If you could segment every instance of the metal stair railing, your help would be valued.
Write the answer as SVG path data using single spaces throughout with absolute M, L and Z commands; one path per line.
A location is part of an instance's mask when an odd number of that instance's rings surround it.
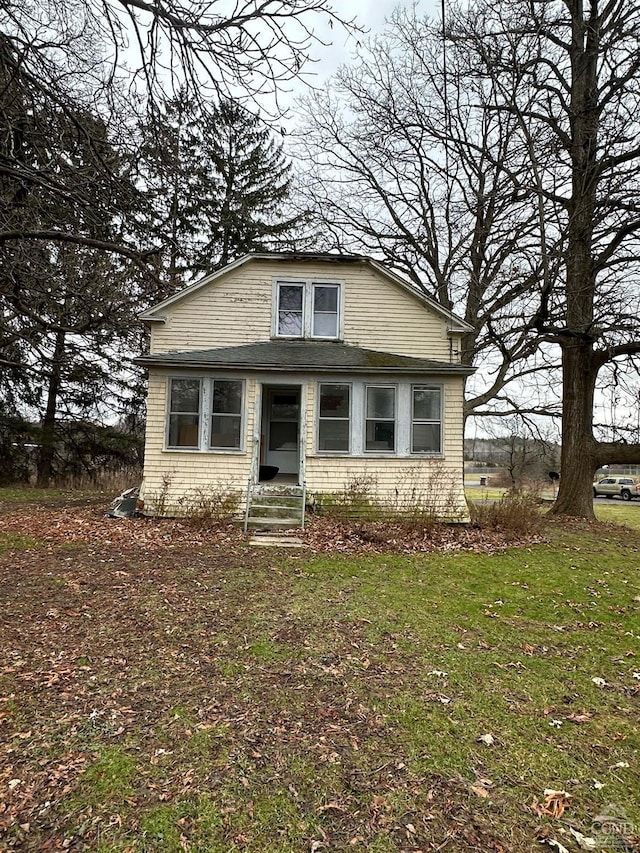
M 251 465 L 248 480 L 245 510 L 244 525 L 244 532 L 247 532 L 254 486 L 257 482 L 259 466 L 258 467 L 259 437 L 254 437 L 253 444 Z

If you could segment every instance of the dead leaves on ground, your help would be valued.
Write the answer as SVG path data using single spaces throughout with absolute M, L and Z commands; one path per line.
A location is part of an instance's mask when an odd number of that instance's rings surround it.
M 556 819 L 561 818 L 573 797 L 566 792 L 561 790 L 545 789 L 544 794 L 545 800 L 541 803 L 535 797 L 532 804 L 532 810 L 537 814 L 541 816 L 548 816 Z
M 294 802 L 323 821 L 323 833 L 308 839 L 317 849 L 362 849 L 377 833 L 391 838 L 392 849 L 418 851 L 445 845 L 452 850 L 510 851 L 515 848 L 495 837 L 489 813 L 505 792 L 479 771 L 474 780 L 445 780 L 430 774 L 417 778 L 397 756 L 387 719 L 364 694 L 347 693 L 354 677 L 372 694 L 385 679 L 396 686 L 408 674 L 383 667 L 380 647 L 361 641 L 370 619 L 329 622 L 324 626 L 337 641 L 330 654 L 285 662 L 252 656 L 251 636 L 239 639 L 238 619 L 251 610 L 251 596 L 273 598 L 265 631 L 270 637 L 264 655 L 280 643 L 306 651 L 304 625 L 288 619 L 280 598 L 282 566 L 273 555 L 251 556 L 262 561 L 250 584 L 233 589 L 234 569 L 245 561 L 245 537 L 235 527 L 198 532 L 185 523 L 103 519 L 94 509 L 29 509 L 0 516 L 0 531 L 25 530 L 45 544 L 35 553 L 17 552 L 3 561 L 8 590 L 18 578 L 21 590 L 11 594 L 11 609 L 0 614 L 8 639 L 1 677 L 16 688 L 14 697 L 3 687 L 0 720 L 8 747 L 0 763 L 0 830 L 19 827 L 16 849 L 60 850 L 66 838 L 56 803 L 74 796 L 86 769 L 96 761 L 86 742 L 135 750 L 139 785 L 131 811 L 174 802 L 232 779 L 251 797 L 258 779 L 280 781 L 291 755 L 343 780 L 348 796 L 333 791 L 319 802 L 295 780 Z M 364 533 L 342 540 L 343 528 L 314 522 L 304 536 L 314 550 L 422 550 L 462 548 L 491 551 L 501 547 L 494 535 L 467 538 L 464 528 L 425 531 L 406 541 L 370 543 Z M 423 699 L 436 714 L 447 714 L 461 703 L 458 691 L 450 699 L 444 670 L 432 669 Z M 112 819 L 128 820 L 94 806 L 78 849 L 89 850 Z M 205 744 L 209 763 L 206 773 L 188 763 L 200 744 Z M 7 710 L 16 697 L 31 697 L 23 719 Z M 590 711 L 577 711 L 566 719 L 578 725 L 590 722 Z M 366 751 L 373 742 L 384 755 L 368 766 Z M 495 665 L 518 676 L 525 666 L 518 661 Z M 553 804 L 545 800 L 539 806 L 553 820 Z M 477 649 L 496 651 L 485 640 L 478 640 Z M 397 806 L 402 800 L 413 803 L 405 815 Z M 492 735 L 479 736 L 483 754 Z M 183 831 L 185 849 L 189 849 L 188 830 Z M 500 736 L 494 754 L 505 748 Z M 161 674 L 148 673 L 161 662 Z
M 345 522 L 321 517 L 312 517 L 303 533 L 303 541 L 315 551 L 352 553 L 357 552 L 380 552 L 405 554 L 436 551 L 442 553 L 461 551 L 476 553 L 494 553 L 511 547 L 526 546 L 545 541 L 544 537 L 538 534 L 520 534 L 502 530 L 483 529 L 463 524 L 449 524 L 358 521 Z
M 16 507 L 0 516 L 0 533 L 23 534 L 26 529 L 29 535 L 51 547 L 77 542 L 92 546 L 134 547 L 152 551 L 178 547 L 187 543 L 212 547 L 241 547 L 247 538 L 236 524 L 220 524 L 204 528 L 195 526 L 187 520 L 155 519 L 115 519 L 106 517 L 99 507 L 46 507 L 36 506 Z M 529 545 L 544 541 L 542 536 L 513 534 L 507 531 L 482 529 L 463 524 L 432 524 L 380 522 L 346 522 L 313 516 L 301 534 L 304 543 L 315 552 L 353 553 L 358 552 L 390 552 L 397 553 L 466 551 L 476 553 L 493 553 L 510 547 Z

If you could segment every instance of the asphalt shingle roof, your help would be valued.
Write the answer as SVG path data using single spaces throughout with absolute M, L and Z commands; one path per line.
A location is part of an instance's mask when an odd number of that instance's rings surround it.
M 240 369 L 254 371 L 312 371 L 325 370 L 341 372 L 410 373 L 445 373 L 468 374 L 474 370 L 464 365 L 365 349 L 337 342 L 319 341 L 294 341 L 273 340 L 237 346 L 203 350 L 159 353 L 138 358 L 136 363 L 146 366 L 216 369 Z

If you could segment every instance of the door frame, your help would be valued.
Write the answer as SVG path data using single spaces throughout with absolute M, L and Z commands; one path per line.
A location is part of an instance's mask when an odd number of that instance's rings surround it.
M 297 396 L 297 407 L 298 411 L 297 424 L 297 438 L 295 451 L 282 451 L 296 454 L 296 460 L 293 466 L 295 470 L 291 471 L 280 471 L 279 474 L 290 477 L 295 476 L 297 483 L 301 483 L 302 461 L 304 451 L 303 432 L 304 416 L 304 396 L 302 383 L 282 382 L 284 383 L 261 383 L 261 390 L 262 403 L 260 411 L 260 439 L 259 462 L 266 465 L 275 464 L 275 460 L 269 455 L 280 451 L 270 451 L 269 446 L 271 431 L 271 406 L 273 395 L 279 392 L 295 392 Z

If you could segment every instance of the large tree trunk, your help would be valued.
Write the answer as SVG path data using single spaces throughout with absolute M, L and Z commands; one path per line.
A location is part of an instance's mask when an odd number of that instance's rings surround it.
M 557 498 L 552 511 L 554 513 L 594 519 L 592 481 L 596 467 L 595 444 L 591 427 L 595 381 L 592 345 L 588 342 L 573 339 L 564 345 L 562 355 L 563 381 L 563 421 L 561 459 L 561 479 Z
M 570 140 L 572 190 L 567 212 L 568 216 L 566 258 L 566 328 L 559 333 L 562 356 L 563 390 L 561 472 L 560 488 L 553 513 L 595 519 L 591 484 L 595 466 L 595 443 L 593 435 L 593 406 L 596 375 L 593 339 L 594 304 L 596 289 L 596 278 L 593 261 L 593 229 L 597 183 L 595 179 L 598 135 L 597 84 L 597 63 L 599 40 L 597 4 L 592 4 L 591 13 L 586 19 L 582 0 L 572 0 L 568 5 L 572 18 Z

